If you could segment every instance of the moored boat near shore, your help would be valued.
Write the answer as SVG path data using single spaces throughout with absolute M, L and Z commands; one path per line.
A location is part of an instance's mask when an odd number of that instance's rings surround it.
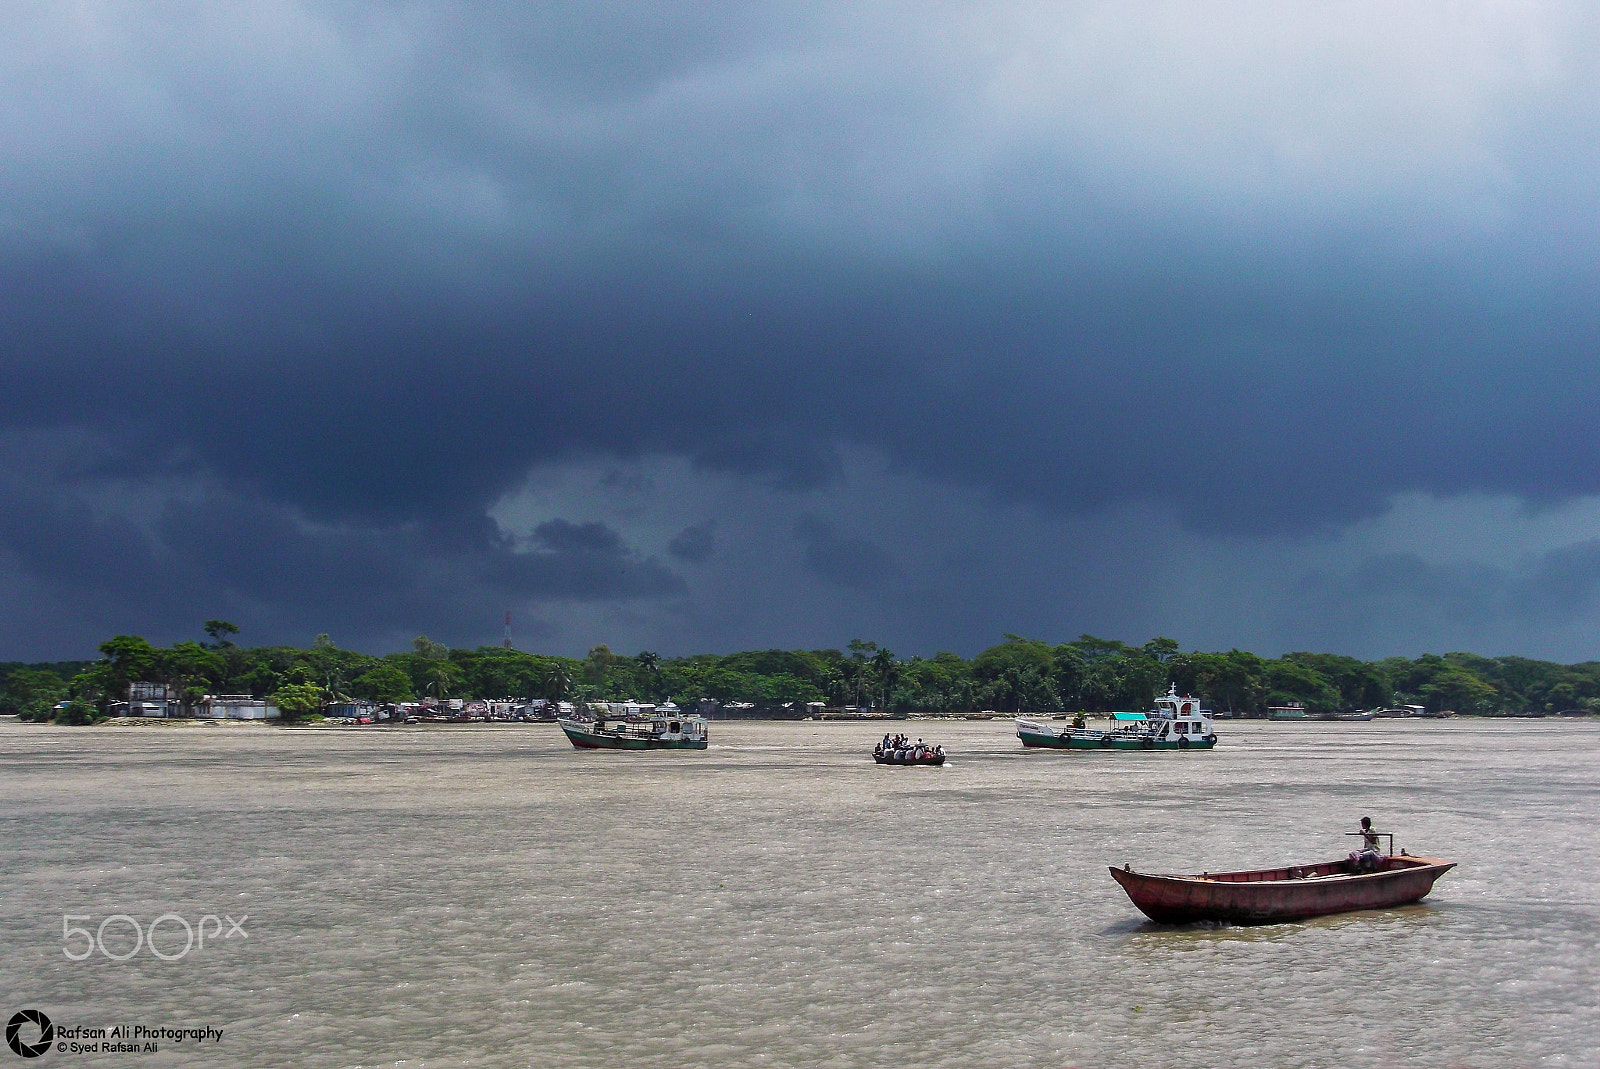
M 1403 854 L 1380 857 L 1374 870 L 1365 872 L 1357 862 L 1349 859 L 1250 871 L 1172 875 L 1135 872 L 1126 866 L 1109 870 L 1137 907 L 1154 921 L 1165 923 L 1220 921 L 1249 924 L 1275 923 L 1343 912 L 1388 908 L 1418 901 L 1430 892 L 1436 879 L 1454 867 L 1454 862 Z

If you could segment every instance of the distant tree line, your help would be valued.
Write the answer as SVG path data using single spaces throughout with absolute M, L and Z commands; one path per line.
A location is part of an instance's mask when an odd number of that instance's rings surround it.
M 1313 714 L 1409 704 L 1467 715 L 1520 715 L 1600 708 L 1600 661 L 1566 665 L 1523 658 L 1454 653 L 1368 662 L 1340 655 L 1298 652 L 1271 659 L 1240 650 L 1184 653 L 1172 639 L 1157 637 L 1137 647 L 1089 635 L 1058 645 L 1013 634 L 970 659 L 948 652 L 902 659 L 874 642 L 853 640 L 845 650 L 773 650 L 668 658 L 646 651 L 628 656 L 598 645 L 582 660 L 492 647 L 452 649 L 419 635 L 410 651 L 374 656 L 339 648 L 324 634 L 309 648 L 239 646 L 232 639 L 240 630 L 228 621 L 210 620 L 203 626 L 207 639 L 157 647 L 137 636 L 118 635 L 100 644 L 100 661 L 0 665 L 0 713 L 84 723 L 104 716 L 111 702 L 127 699 L 130 682 L 162 683 L 191 702 L 210 692 L 270 697 L 288 717 L 312 713 L 332 702 L 357 699 L 386 703 L 433 698 L 688 701 L 704 698 L 769 707 L 811 701 L 898 713 L 1045 712 L 1145 709 L 1170 685 L 1238 715 L 1263 715 L 1269 706 L 1300 702 Z

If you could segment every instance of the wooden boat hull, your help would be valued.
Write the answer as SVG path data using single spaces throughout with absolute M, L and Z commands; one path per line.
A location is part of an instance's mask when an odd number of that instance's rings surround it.
M 945 755 L 936 755 L 916 759 L 898 760 L 874 754 L 873 756 L 876 763 L 882 765 L 897 765 L 910 766 L 914 765 L 935 766 L 942 766 L 945 761 Z
M 708 739 L 664 739 L 641 735 L 623 735 L 612 732 L 595 732 L 578 725 L 563 722 L 560 726 L 569 740 L 577 749 L 615 749 L 638 750 L 661 749 L 708 749 Z
M 1216 736 L 1186 736 L 1175 739 L 1158 739 L 1092 731 L 1073 730 L 1060 733 L 1031 731 L 1018 727 L 1018 736 L 1024 747 L 1087 750 L 1207 750 L 1216 746 Z
M 1256 871 L 1192 875 L 1156 875 L 1112 867 L 1109 871 L 1143 913 L 1160 923 L 1186 923 L 1198 921 L 1227 921 L 1246 924 L 1275 923 L 1343 912 L 1389 908 L 1417 901 L 1429 893 L 1436 879 L 1455 866 L 1453 862 L 1421 857 L 1395 856 L 1383 858 L 1383 869 L 1373 872 L 1352 872 L 1347 860 Z

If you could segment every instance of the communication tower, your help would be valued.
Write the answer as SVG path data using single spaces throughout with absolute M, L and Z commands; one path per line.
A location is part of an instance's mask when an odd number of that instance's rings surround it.
M 509 609 L 505 611 L 505 622 L 503 642 L 503 647 L 508 650 L 513 648 L 511 624 L 511 615 Z

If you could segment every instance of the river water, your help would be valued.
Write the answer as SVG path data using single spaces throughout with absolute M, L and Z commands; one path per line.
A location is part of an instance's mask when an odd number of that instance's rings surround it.
M 631 1067 L 1394 1066 L 1600 1066 L 1600 900 L 1593 821 L 1600 787 L 1600 723 L 1456 720 L 1335 724 L 1222 723 L 1214 752 L 1024 753 L 1007 722 L 901 724 L 952 753 L 945 768 L 878 768 L 866 756 L 876 734 L 870 724 L 714 722 L 708 752 L 576 753 L 552 724 L 343 729 L 224 726 L 58 728 L 1 721 L 0 1010 L 43 1009 L 59 1027 L 222 1028 L 221 1043 L 161 1040 L 154 1054 L 52 1052 L 33 1064 Z M 1364 813 L 1410 850 L 1460 862 L 1418 906 L 1264 927 L 1160 927 L 1144 922 L 1105 871 L 1112 864 L 1162 871 L 1220 870 L 1343 855 Z M 134 951 L 134 929 L 168 913 L 154 941 Z M 185 938 L 181 922 L 208 933 L 204 948 Z

